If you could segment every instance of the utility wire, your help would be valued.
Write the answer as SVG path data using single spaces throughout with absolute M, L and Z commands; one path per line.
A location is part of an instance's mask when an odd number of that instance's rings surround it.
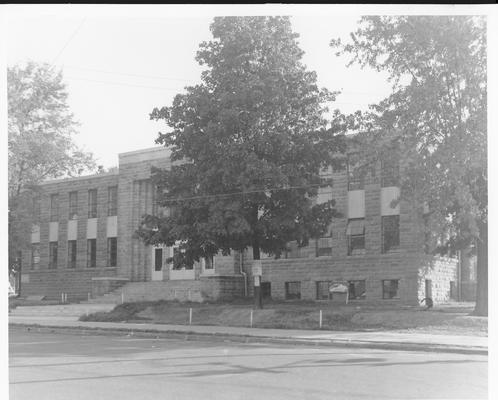
M 84 17 L 78 26 L 73 32 L 72 34 L 61 49 L 53 60 L 51 64 L 53 65 L 74 38 L 81 28 L 85 22 L 87 18 L 85 17 Z
M 313 184 L 315 185 L 295 186 L 288 187 L 282 188 L 275 188 L 261 189 L 249 191 L 223 193 L 211 195 L 207 195 L 187 197 L 183 197 L 174 199 L 169 199 L 161 202 L 174 202 L 190 200 L 204 199 L 220 197 L 241 196 L 248 194 L 260 193 L 264 193 L 276 191 L 290 190 L 295 189 L 304 189 L 316 187 L 326 187 L 331 185 L 317 184 Z M 319 193 L 320 195 L 327 194 L 331 194 L 334 192 L 330 191 L 331 192 L 323 192 Z

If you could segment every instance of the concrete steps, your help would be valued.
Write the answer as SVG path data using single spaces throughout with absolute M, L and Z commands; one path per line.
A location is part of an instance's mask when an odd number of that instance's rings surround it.
M 171 281 L 129 282 L 114 290 L 101 296 L 82 302 L 82 304 L 121 304 L 123 300 L 129 302 L 167 300 L 190 301 L 201 302 L 204 300 L 201 291 L 201 283 L 197 280 L 175 280 Z

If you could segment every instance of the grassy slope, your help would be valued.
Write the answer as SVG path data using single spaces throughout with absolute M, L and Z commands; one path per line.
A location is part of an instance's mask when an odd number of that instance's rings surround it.
M 253 310 L 253 326 L 263 328 L 319 329 L 319 309 L 323 314 L 322 328 L 327 330 L 350 331 L 379 330 L 406 330 L 420 332 L 444 333 L 487 336 L 487 318 L 468 316 L 472 309 L 471 305 L 460 305 L 443 306 L 427 311 L 417 307 L 401 307 L 393 305 L 379 306 L 358 305 L 357 303 L 346 306 L 339 306 L 324 302 L 267 302 L 264 310 Z M 203 304 L 195 303 L 183 303 L 167 301 L 154 302 L 126 303 L 107 313 L 97 313 L 82 317 L 82 320 L 101 321 L 137 321 L 170 324 L 188 324 L 189 308 L 192 307 L 192 324 L 199 325 L 249 326 L 250 322 L 251 304 L 246 301 L 241 301 L 228 304 L 224 303 Z

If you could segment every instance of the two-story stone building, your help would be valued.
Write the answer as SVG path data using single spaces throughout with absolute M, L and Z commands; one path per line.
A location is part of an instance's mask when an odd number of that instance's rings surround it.
M 128 301 L 148 299 L 174 299 L 200 301 L 252 295 L 252 260 L 250 251 L 204 260 L 192 266 L 179 266 L 168 263 L 176 248 L 146 246 L 133 235 L 143 215 L 156 212 L 154 197 L 155 191 L 150 180 L 151 165 L 167 169 L 171 164 L 168 149 L 160 147 L 119 154 L 119 169 L 114 172 L 46 182 L 41 185 L 41 195 L 35 205 L 37 218 L 34 222 L 30 248 L 23 251 L 22 295 L 42 295 L 48 298 L 61 298 L 63 292 L 69 301 L 93 298 L 112 292 Z M 351 155 L 347 169 L 327 172 L 333 180 L 333 187 L 320 189 L 317 201 L 335 200 L 342 217 L 333 220 L 326 236 L 312 241 L 308 247 L 300 248 L 290 242 L 287 252 L 279 259 L 262 257 L 262 288 L 264 294 L 276 299 L 329 299 L 329 285 L 340 282 L 349 287 L 349 299 L 368 302 L 393 301 L 415 304 L 427 296 L 440 303 L 456 296 L 459 271 L 457 260 L 425 255 L 421 214 L 404 201 L 398 202 L 399 167 L 397 163 L 379 163 L 366 178 L 356 172 L 358 161 Z

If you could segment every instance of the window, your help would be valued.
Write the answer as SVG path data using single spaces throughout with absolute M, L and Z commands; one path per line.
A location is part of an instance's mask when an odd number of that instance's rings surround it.
M 163 249 L 161 248 L 156 248 L 154 251 L 154 271 L 160 271 L 162 270 L 163 254 Z
M 51 269 L 53 269 L 57 268 L 58 254 L 58 242 L 50 242 L 49 245 L 49 266 L 47 266 Z
M 117 186 L 113 186 L 108 188 L 108 216 L 116 216 L 117 214 Z
M 210 257 L 206 257 L 202 260 L 204 260 L 204 269 L 207 270 L 213 270 L 214 266 L 214 257 L 212 256 Z
M 184 254 L 185 252 L 179 249 L 181 248 L 178 247 L 174 247 L 173 250 L 173 269 L 176 270 L 186 269 L 189 270 L 193 269 L 193 264 L 189 264 L 186 260 Z
M 301 282 L 297 281 L 295 282 L 285 282 L 285 297 L 287 300 L 296 299 L 300 299 L 301 297 Z
M 362 254 L 365 248 L 365 225 L 364 218 L 359 218 L 355 219 L 349 219 L 346 233 L 347 237 L 348 245 L 348 255 Z
M 348 291 L 349 299 L 353 300 L 355 299 L 359 299 L 364 300 L 366 296 L 365 291 L 366 293 L 365 284 L 365 280 L 350 280 L 352 281 L 348 281 Z
M 316 284 L 317 291 L 317 295 L 316 296 L 317 300 L 327 300 L 331 297 L 329 297 L 329 292 L 330 282 L 328 281 L 317 281 Z
M 39 243 L 35 243 L 37 244 L 32 244 L 31 251 L 31 268 L 33 269 L 37 269 L 39 268 L 40 256 L 40 247 Z
M 35 197 L 33 197 L 33 211 L 32 209 L 33 217 L 33 222 L 38 222 L 40 221 L 41 207 L 41 200 L 39 195 L 35 195 Z
M 382 217 L 382 253 L 385 253 L 392 249 L 395 249 L 399 247 L 400 240 L 399 239 L 399 215 L 394 215 L 392 216 L 386 216 Z
M 393 157 L 388 160 L 381 160 L 381 187 L 399 186 L 399 161 L 397 157 Z
M 95 268 L 96 266 L 96 239 L 88 239 L 87 242 L 87 268 Z
M 383 299 L 387 299 L 398 298 L 398 288 L 399 280 L 382 280 Z
M 78 217 L 77 194 L 78 195 L 77 191 L 74 191 L 69 193 L 69 218 L 70 220 L 77 219 Z
M 261 282 L 261 292 L 262 298 L 271 298 L 271 282 Z
M 332 237 L 321 237 L 323 238 L 319 238 L 316 242 L 316 257 L 325 256 L 331 256 L 332 254 Z
M 359 154 L 354 154 L 348 155 L 347 171 L 348 175 L 348 190 L 350 191 L 355 190 L 359 190 L 364 188 L 364 176 L 365 174 L 363 168 L 360 168 L 360 161 Z
M 50 221 L 58 221 L 59 198 L 58 194 L 52 194 L 50 197 Z
M 116 237 L 112 237 L 107 239 L 107 266 L 110 267 L 115 267 L 117 264 L 117 239 Z
M 88 191 L 88 218 L 97 218 L 97 189 L 92 189 Z
M 75 240 L 72 240 L 68 241 L 68 268 L 76 268 L 76 264 L 77 246 L 77 241 Z

